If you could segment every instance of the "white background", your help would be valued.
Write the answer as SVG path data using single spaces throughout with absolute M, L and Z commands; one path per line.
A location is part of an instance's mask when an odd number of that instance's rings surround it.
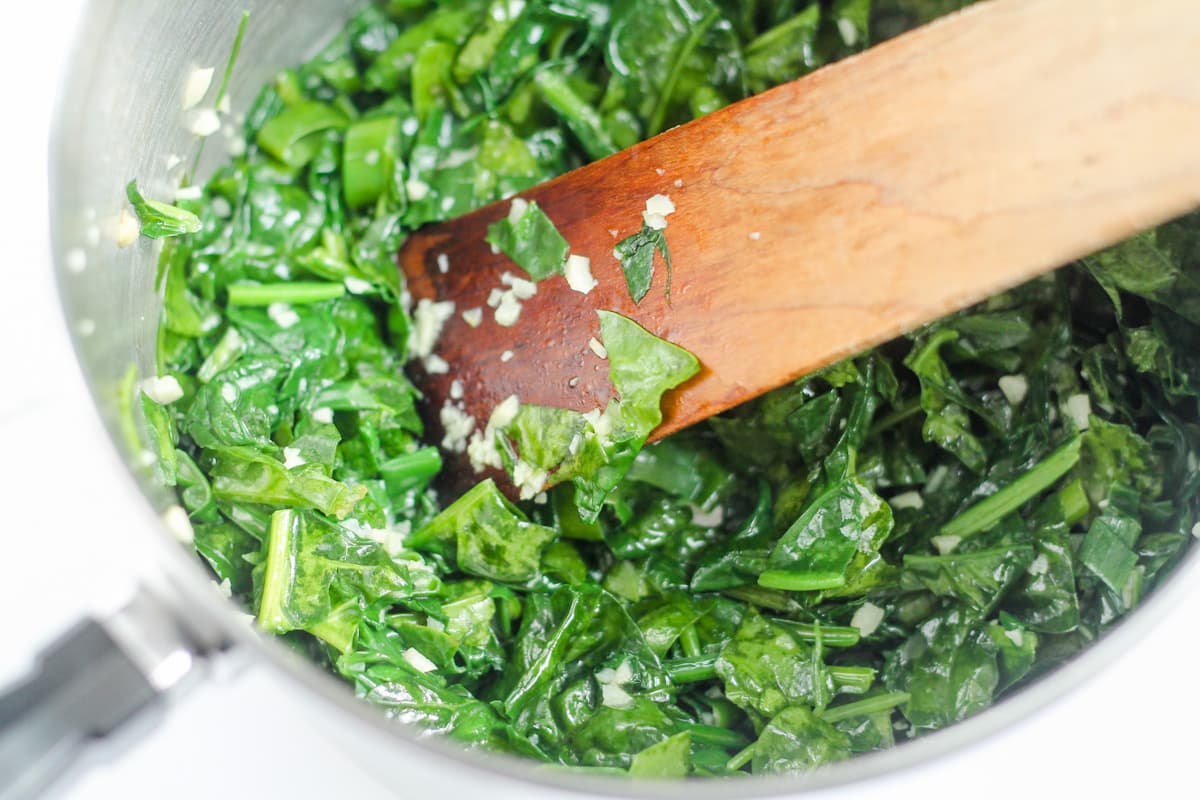
M 0 390 L 0 664 L 0 684 L 26 669 L 37 649 L 84 611 L 115 607 L 141 570 L 130 525 L 140 524 L 88 400 L 69 348 L 51 277 L 47 219 L 46 146 L 52 100 L 79 0 L 46 0 L 12 9 L 0 30 L 0 71 L 3 130 L 0 146 Z M 1197 797 L 1194 769 L 1200 702 L 1200 591 L 1189 591 L 1169 618 L 1105 673 L 1018 728 L 981 746 L 879 785 L 855 787 L 847 796 L 885 794 L 892 798 L 1049 796 L 1064 791 L 1079 797 L 1112 797 L 1151 793 L 1166 797 Z M 67 797 L 192 798 L 392 798 L 340 750 L 353 742 L 329 742 L 313 724 L 293 686 L 263 667 L 251 666 L 222 674 L 178 700 L 152 735 L 64 790 Z M 399 753 L 391 775 L 403 789 L 404 754 Z

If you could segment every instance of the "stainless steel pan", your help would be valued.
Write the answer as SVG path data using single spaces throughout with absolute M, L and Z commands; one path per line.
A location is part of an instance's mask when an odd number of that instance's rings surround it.
M 36 795 L 94 742 L 110 739 L 131 721 L 141 719 L 229 654 L 275 669 L 314 722 L 349 743 L 367 767 L 393 778 L 397 794 L 456 796 L 485 788 L 489 798 L 560 796 L 564 790 L 584 794 L 703 798 L 793 794 L 867 781 L 882 789 L 888 773 L 927 764 L 939 755 L 974 742 L 1042 708 L 1102 668 L 1168 614 L 1188 585 L 1200 578 L 1200 556 L 1193 550 L 1173 578 L 1112 634 L 1081 657 L 1017 695 L 965 723 L 890 751 L 832 766 L 806 778 L 659 785 L 604 781 L 552 771 L 516 760 L 463 751 L 389 720 L 351 695 L 346 686 L 253 631 L 241 613 L 219 595 L 193 552 L 176 538 L 162 516 L 173 500 L 140 477 L 139 455 L 123 445 L 117 388 L 131 364 L 151 375 L 159 301 L 154 290 L 155 248 L 145 240 L 123 250 L 116 243 L 126 181 L 136 176 L 151 195 L 168 195 L 176 158 L 190 164 L 198 149 L 181 104 L 185 78 L 195 66 L 224 66 L 242 9 L 250 9 L 252 21 L 231 88 L 234 111 L 247 108 L 257 89 L 279 69 L 299 61 L 335 30 L 360 0 L 97 0 L 87 6 L 61 93 L 51 152 L 51 221 L 57 276 L 65 317 L 74 332 L 77 355 L 115 450 L 127 466 L 112 477 L 112 490 L 131 496 L 129 526 L 143 530 L 142 546 L 154 555 L 157 579 L 139 588 L 126 608 L 110 618 L 83 621 L 44 655 L 35 674 L 0 698 L 0 797 Z M 227 156 L 221 134 L 208 138 L 198 164 L 201 176 Z M 78 273 L 69 266 L 83 253 L 90 268 Z

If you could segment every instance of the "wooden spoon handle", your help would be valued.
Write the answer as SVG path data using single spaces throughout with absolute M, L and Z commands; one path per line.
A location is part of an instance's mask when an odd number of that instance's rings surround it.
M 609 396 L 605 365 L 587 349 L 588 337 L 599 334 L 594 309 L 613 309 L 696 354 L 704 372 L 667 398 L 662 436 L 1200 205 L 1200 10 L 1192 0 L 995 0 L 966 10 L 797 81 L 735 105 L 529 191 L 564 233 L 574 252 L 590 257 L 600 286 L 585 298 L 557 279 L 544 281 L 514 328 L 497 328 L 484 302 L 502 270 L 515 268 L 483 243 L 487 225 L 509 212 L 506 202 L 416 235 L 400 258 L 415 296 L 455 299 L 460 310 L 481 306 L 488 314 L 483 329 L 471 330 L 457 317 L 448 325 L 440 352 L 452 364 L 451 376 L 430 376 L 429 391 L 437 404 L 454 376 L 470 386 L 466 407 L 480 421 L 510 393 L 530 402 L 588 410 Z M 656 193 L 668 194 L 677 206 L 666 233 L 676 269 L 670 303 L 661 264 L 646 300 L 633 304 L 612 246 L 640 228 L 645 201 Z M 436 268 L 443 253 L 452 265 L 447 275 Z

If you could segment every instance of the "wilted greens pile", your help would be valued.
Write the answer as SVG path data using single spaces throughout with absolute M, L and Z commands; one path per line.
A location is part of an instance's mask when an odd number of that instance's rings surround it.
M 160 479 L 177 488 L 200 555 L 261 626 L 309 653 L 387 713 L 465 742 L 565 765 L 661 776 L 797 772 L 953 724 L 1080 651 L 1136 605 L 1187 548 L 1196 518 L 1196 398 L 1200 390 L 1200 217 L 1185 218 L 642 450 L 668 380 L 650 375 L 642 362 L 675 351 L 629 327 L 605 343 L 631 428 L 598 461 L 606 472 L 582 498 L 568 481 L 518 508 L 485 481 L 461 498 L 439 496 L 431 487 L 442 465 L 438 444 L 425 438 L 417 390 L 404 373 L 414 326 L 394 256 L 408 231 L 479 207 L 852 52 L 963 3 L 928 0 L 729 2 L 714 0 L 391 0 L 366 7 L 314 60 L 279 75 L 245 114 L 243 148 L 194 196 L 167 207 L 135 199 L 147 234 L 168 235 L 161 264 L 165 298 L 158 371 L 141 398 Z M 561 416 L 529 413 L 520 418 L 523 450 L 562 439 Z M 804 347 L 784 332 L 766 347 Z

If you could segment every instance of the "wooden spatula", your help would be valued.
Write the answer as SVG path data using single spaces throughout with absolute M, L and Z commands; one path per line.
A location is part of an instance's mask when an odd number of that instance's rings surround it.
M 1200 6 L 1191 0 L 994 0 L 968 9 L 795 82 L 764 93 L 523 193 L 543 208 L 578 254 L 589 258 L 598 286 L 587 296 L 570 289 L 562 276 L 543 280 L 512 328 L 498 325 L 486 300 L 505 271 L 522 272 L 485 242 L 486 227 L 510 212 L 509 200 L 417 233 L 399 257 L 413 296 L 456 303 L 437 350 L 450 372 L 423 377 L 433 429 L 455 379 L 466 389 L 460 401 L 481 426 L 504 398 L 583 411 L 603 406 L 612 394 L 605 363 L 588 346 L 599 333 L 596 309 L 614 310 L 697 355 L 703 372 L 665 399 L 661 437 L 1200 205 Z M 665 232 L 675 267 L 670 300 L 661 263 L 650 291 L 639 305 L 631 300 L 613 245 L 641 229 L 647 198 L 666 194 L 677 208 Z M 482 308 L 483 324 L 473 329 L 461 315 Z

